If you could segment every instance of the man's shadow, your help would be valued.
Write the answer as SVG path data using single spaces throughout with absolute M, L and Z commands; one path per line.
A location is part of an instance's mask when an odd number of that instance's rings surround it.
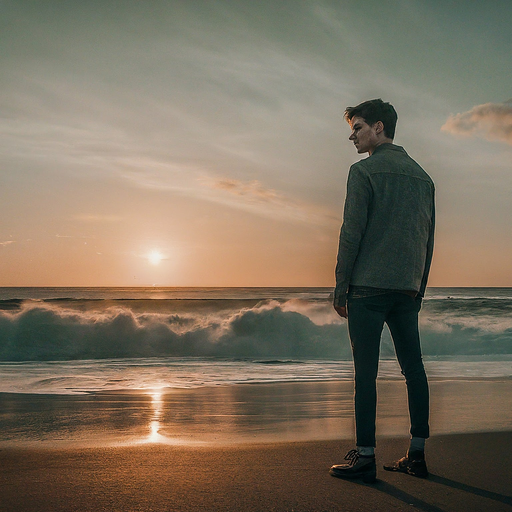
M 354 481 L 360 485 L 369 486 L 387 494 L 405 503 L 425 512 L 444 512 L 442 509 L 416 497 L 402 490 L 387 482 L 378 479 L 375 484 L 365 484 L 359 481 Z M 512 506 L 512 497 L 489 491 L 456 481 L 437 475 L 430 473 L 428 479 L 430 481 L 470 493 L 496 501 Z
M 512 497 L 478 488 L 470 485 L 459 482 L 440 476 L 434 474 L 430 474 L 428 479 L 431 481 L 470 493 L 507 504 L 512 506 Z

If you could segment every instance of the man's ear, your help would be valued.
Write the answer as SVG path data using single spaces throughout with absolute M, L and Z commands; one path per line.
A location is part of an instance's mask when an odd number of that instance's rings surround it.
M 375 132 L 378 136 L 379 134 L 384 132 L 384 126 L 382 122 L 383 121 L 377 121 L 374 125 L 373 127 L 375 131 Z

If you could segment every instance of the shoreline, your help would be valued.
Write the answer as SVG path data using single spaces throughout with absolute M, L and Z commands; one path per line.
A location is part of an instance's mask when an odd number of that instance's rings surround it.
M 113 448 L 61 449 L 55 450 L 0 448 L 0 485 L 2 489 L 0 511 L 42 512 L 115 510 L 172 511 L 257 511 L 308 511 L 410 511 L 412 507 L 426 512 L 493 511 L 509 511 L 512 506 L 512 462 L 509 447 L 512 442 L 512 431 L 480 434 L 435 435 L 427 441 L 427 460 L 431 476 L 426 480 L 382 470 L 382 463 L 401 457 L 407 448 L 407 438 L 379 437 L 377 447 L 378 481 L 373 485 L 333 478 L 327 473 L 330 465 L 342 462 L 344 454 L 354 445 L 347 440 L 245 444 L 211 447 L 148 445 Z

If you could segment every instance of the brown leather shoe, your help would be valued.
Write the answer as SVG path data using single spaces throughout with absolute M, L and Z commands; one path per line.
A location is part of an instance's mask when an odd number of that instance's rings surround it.
M 364 483 L 374 483 L 376 480 L 376 469 L 375 456 L 363 456 L 355 449 L 348 452 L 344 459 L 350 462 L 345 464 L 335 465 L 332 466 L 329 471 L 331 475 L 338 478 L 351 479 L 356 479 L 361 478 Z
M 408 451 L 405 457 L 402 458 L 395 462 L 390 463 L 383 466 L 386 471 L 402 472 L 414 476 L 421 478 L 428 478 L 428 472 L 423 451 Z

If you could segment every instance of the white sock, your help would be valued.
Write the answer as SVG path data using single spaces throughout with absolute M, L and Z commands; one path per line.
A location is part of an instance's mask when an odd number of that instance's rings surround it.
M 417 437 L 412 437 L 410 443 L 410 451 L 421 451 L 423 452 L 425 448 L 425 438 Z
M 357 449 L 360 455 L 362 456 L 369 457 L 374 456 L 374 454 L 375 448 L 370 446 L 371 447 L 365 446 L 357 446 Z

